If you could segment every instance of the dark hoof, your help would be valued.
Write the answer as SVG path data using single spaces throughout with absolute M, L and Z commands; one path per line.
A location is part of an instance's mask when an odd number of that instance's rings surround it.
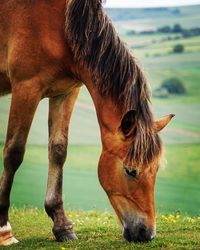
M 59 230 L 54 231 L 53 229 L 53 232 L 55 236 L 57 241 L 59 242 L 63 242 L 71 240 L 76 240 L 78 239 L 76 235 L 73 231 L 69 230 L 65 230 L 61 229 Z
M 56 241 L 63 242 L 71 240 L 78 240 L 78 239 L 75 233 L 71 233 L 71 234 L 66 233 L 66 234 L 61 235 L 56 238 L 58 240 Z

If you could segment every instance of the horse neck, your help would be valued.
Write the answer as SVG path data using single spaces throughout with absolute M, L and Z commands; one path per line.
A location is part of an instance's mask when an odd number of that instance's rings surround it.
M 94 84 L 89 73 L 87 72 L 83 74 L 81 78 L 88 90 L 92 98 L 93 102 L 95 106 L 97 116 L 99 125 L 101 130 L 102 142 L 104 141 L 104 138 L 106 134 L 111 133 L 115 133 L 115 131 L 119 128 L 122 117 L 122 110 L 114 104 L 111 98 L 102 96 L 99 92 L 97 85 Z

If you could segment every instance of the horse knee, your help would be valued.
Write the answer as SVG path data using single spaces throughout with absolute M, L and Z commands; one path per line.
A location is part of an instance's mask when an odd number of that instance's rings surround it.
M 23 160 L 25 150 L 23 146 L 5 146 L 4 151 L 4 166 L 10 168 L 15 171 L 16 171 L 21 164 Z
M 67 144 L 63 143 L 50 143 L 49 149 L 50 159 L 55 163 L 60 166 L 64 164 L 66 159 L 67 153 Z
M 57 210 L 58 211 L 61 207 L 62 209 L 63 203 L 62 199 L 61 199 L 54 197 L 50 197 L 52 198 L 47 197 L 45 201 L 45 210 L 48 215 L 52 218 L 53 218 Z

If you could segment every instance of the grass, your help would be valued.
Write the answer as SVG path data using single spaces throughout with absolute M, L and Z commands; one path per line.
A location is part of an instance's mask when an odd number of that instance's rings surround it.
M 182 145 L 171 145 L 166 147 L 166 154 L 167 164 L 166 168 L 161 168 L 158 174 L 157 180 L 156 191 L 157 209 L 161 212 L 169 212 L 168 208 L 170 207 L 171 211 L 175 210 L 179 210 L 182 212 L 186 211 L 190 214 L 196 214 L 200 213 L 200 201 L 198 197 L 199 195 L 199 187 L 200 177 L 199 172 L 200 160 L 199 156 L 200 148 L 199 144 L 184 144 Z
M 200 179 L 199 172 L 200 160 L 199 156 L 200 144 L 178 144 L 166 146 L 166 156 L 168 163 L 166 168 L 161 168 L 157 177 L 156 190 L 156 205 L 158 212 L 167 213 L 178 210 L 189 215 L 200 215 L 199 185 Z M 63 195 L 66 209 L 70 210 L 72 209 L 76 210 L 80 209 L 87 210 L 97 209 L 102 211 L 107 210 L 111 211 L 111 207 L 109 203 L 106 195 L 99 183 L 97 173 L 97 169 L 98 161 L 101 150 L 101 146 L 80 146 L 70 145 L 68 152 L 67 166 L 64 172 L 64 182 Z M 36 206 L 42 209 L 45 195 L 48 169 L 47 152 L 47 147 L 29 146 L 23 164 L 18 171 L 15 180 L 12 192 L 11 200 L 11 204 L 18 207 L 27 206 Z
M 192 250 L 192 249 L 196 250 L 200 248 L 200 217 L 193 218 L 173 215 L 158 215 L 157 222 L 157 237 L 154 241 L 147 243 L 129 243 L 122 239 L 121 228 L 117 219 L 112 214 L 93 211 L 87 212 L 80 212 L 73 211 L 68 213 L 69 217 L 73 221 L 75 230 L 78 236 L 79 240 L 75 242 L 57 243 L 54 238 L 51 232 L 51 221 L 47 217 L 47 216 L 42 210 L 32 209 L 12 209 L 10 215 L 10 220 L 13 227 L 14 235 L 21 242 L 17 245 L 5 248 L 10 250 L 27 249 L 34 249 L 41 250 L 52 249 L 56 250 L 77 249 L 82 249 L 84 250 L 93 249 L 155 249 L 178 250 L 183 249 Z
M 196 104 L 200 102 L 200 91 L 198 87 L 198 83 L 200 78 L 200 73 L 198 69 L 193 64 L 193 68 L 182 68 L 182 69 L 174 67 L 172 61 L 171 62 L 172 67 L 170 68 L 156 69 L 156 64 L 160 63 L 161 65 L 163 59 L 155 59 L 155 68 L 153 69 L 154 65 L 150 68 L 151 74 L 147 74 L 149 75 L 149 81 L 151 86 L 153 90 L 160 86 L 163 81 L 171 77 L 178 77 L 183 83 L 186 89 L 187 94 L 178 96 L 176 95 L 169 97 L 170 98 L 154 99 L 153 101 L 159 102 L 160 105 L 164 106 L 170 103 L 171 105 L 172 106 L 179 103 L 183 105 L 194 104 Z M 151 64 L 152 60 L 149 60 L 149 65 Z M 170 59 L 171 60 L 176 59 L 174 57 Z M 178 60 L 177 56 L 176 60 Z M 180 64 L 181 66 L 181 61 Z M 170 65 L 170 61 L 169 62 Z

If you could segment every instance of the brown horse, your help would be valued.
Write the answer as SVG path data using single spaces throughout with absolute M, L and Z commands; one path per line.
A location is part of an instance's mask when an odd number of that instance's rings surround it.
M 13 236 L 8 216 L 8 211 L 10 204 L 10 193 L 15 173 L 23 160 L 28 133 L 38 104 L 42 98 L 49 98 L 49 172 L 45 208 L 47 213 L 53 220 L 53 233 L 58 241 L 73 240 L 77 238 L 72 229 L 72 224 L 64 214 L 62 195 L 62 186 L 63 166 L 66 159 L 68 135 L 68 128 L 72 111 L 82 83 L 86 85 L 94 102 L 100 128 L 103 148 L 99 163 L 99 179 L 111 202 L 123 226 L 123 237 L 129 241 L 147 241 L 153 239 L 156 233 L 155 222 L 154 191 L 155 180 L 162 153 L 162 146 L 158 132 L 166 126 L 173 116 L 172 114 L 154 122 L 149 105 L 149 92 L 145 78 L 136 60 L 117 35 L 115 30 L 102 8 L 102 0 L 37 0 L 0 0 L 0 95 L 12 93 L 12 97 L 7 134 L 3 154 L 4 169 L 0 181 L 0 245 L 8 245 L 18 242 Z

